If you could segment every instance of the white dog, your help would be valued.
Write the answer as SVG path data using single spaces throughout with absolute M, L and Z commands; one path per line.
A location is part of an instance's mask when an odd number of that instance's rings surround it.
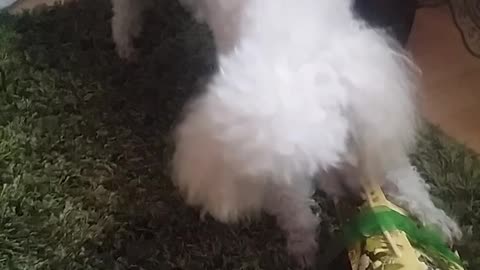
M 405 53 L 385 34 L 370 28 L 353 16 L 350 0 L 188 0 L 183 2 L 211 27 L 218 51 L 219 70 L 211 79 L 204 94 L 193 101 L 187 108 L 185 117 L 178 127 L 176 134 L 176 151 L 174 156 L 175 182 L 185 197 L 188 204 L 199 207 L 206 213 L 223 222 L 235 222 L 264 211 L 275 216 L 279 225 L 287 234 L 288 251 L 301 262 L 311 263 L 315 255 L 317 218 L 310 210 L 310 198 L 315 185 L 333 197 L 342 196 L 342 187 L 346 186 L 358 191 L 361 177 L 371 177 L 384 180 L 383 184 L 389 197 L 425 224 L 437 225 L 449 240 L 460 238 L 461 233 L 456 223 L 433 204 L 425 182 L 410 164 L 408 154 L 414 144 L 417 126 L 416 95 L 416 68 Z M 119 55 L 129 58 L 135 53 L 130 40 L 141 31 L 140 15 L 147 2 L 139 0 L 114 0 L 113 32 Z M 331 172 L 341 172 L 343 177 L 331 178 Z

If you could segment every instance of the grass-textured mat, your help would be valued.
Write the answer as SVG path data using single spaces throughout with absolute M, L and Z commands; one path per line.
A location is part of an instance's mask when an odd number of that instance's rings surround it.
M 195 24 L 174 1 L 164 1 L 156 7 L 145 31 L 145 38 L 139 41 L 143 51 L 139 65 L 128 65 L 119 61 L 114 52 L 110 36 L 110 6 L 107 0 L 84 0 L 79 3 L 19 17 L 0 15 L 0 269 L 64 269 L 68 270 L 109 269 L 294 269 L 285 253 L 282 235 L 269 217 L 249 225 L 227 226 L 209 220 L 200 222 L 197 212 L 185 206 L 169 181 L 168 172 L 171 147 L 169 133 L 186 99 L 194 94 L 198 80 L 215 69 L 214 50 L 206 27 Z M 445 206 L 455 212 L 467 232 L 466 239 L 460 250 L 472 269 L 480 269 L 480 162 L 473 154 L 432 131 L 423 138 L 414 159 L 419 168 L 434 186 L 433 193 L 443 199 Z

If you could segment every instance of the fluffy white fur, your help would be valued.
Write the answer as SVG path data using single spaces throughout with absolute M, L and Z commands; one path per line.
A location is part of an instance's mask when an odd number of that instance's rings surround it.
M 276 216 L 280 227 L 287 232 L 288 250 L 301 262 L 308 264 L 313 260 L 316 248 L 315 231 L 318 220 L 309 209 L 310 197 L 315 185 L 334 197 L 341 195 L 344 186 L 358 191 L 361 177 L 373 177 L 384 180 L 388 195 L 424 223 L 437 225 L 449 240 L 461 237 L 461 233 L 456 223 L 432 203 L 426 183 L 410 164 L 407 156 L 414 143 L 417 126 L 415 97 L 417 69 L 406 54 L 383 33 L 370 29 L 354 17 L 349 0 L 183 0 L 184 4 L 194 12 L 195 16 L 210 25 L 218 50 L 219 70 L 211 79 L 204 94 L 191 102 L 176 132 L 176 151 L 174 157 L 174 179 L 189 205 L 196 206 L 222 222 L 235 222 L 263 211 Z M 114 0 L 113 33 L 120 55 L 128 58 L 132 53 L 131 38 L 139 33 L 139 16 L 142 5 L 140 0 Z M 329 178 L 330 172 L 339 172 L 343 177 Z

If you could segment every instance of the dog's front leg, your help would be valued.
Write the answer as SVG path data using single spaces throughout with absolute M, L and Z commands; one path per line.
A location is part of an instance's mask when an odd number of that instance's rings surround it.
M 407 210 L 407 211 L 426 225 L 432 225 L 436 226 L 441 230 L 448 241 L 458 240 L 462 237 L 462 232 L 456 222 L 452 219 L 442 210 L 436 207 L 433 202 L 429 193 L 429 187 L 412 165 L 408 162 L 408 158 L 404 157 L 398 167 L 387 174 L 387 182 L 384 188 L 387 195 L 392 201 Z
M 143 23 L 143 14 L 146 8 L 152 4 L 152 0 L 112 0 L 113 13 L 112 24 L 112 34 L 118 55 L 122 58 L 128 60 L 135 60 L 137 56 L 136 50 L 134 47 L 133 40 L 141 34 Z

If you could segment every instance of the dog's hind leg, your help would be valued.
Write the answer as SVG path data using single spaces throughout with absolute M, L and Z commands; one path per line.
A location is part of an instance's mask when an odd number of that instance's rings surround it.
M 143 14 L 146 8 L 152 4 L 152 0 L 112 0 L 113 16 L 111 24 L 112 24 L 112 34 L 118 55 L 122 58 L 128 60 L 135 60 L 136 56 L 136 51 L 134 47 L 133 40 L 141 34 L 143 23 Z
M 265 212 L 275 217 L 279 226 L 286 234 L 288 252 L 303 266 L 311 266 L 315 261 L 315 256 L 317 251 L 316 230 L 319 223 L 319 218 L 310 210 L 310 205 L 315 202 L 310 198 L 310 190 L 302 190 L 294 186 L 284 185 L 273 185 L 266 195 L 264 208 Z

